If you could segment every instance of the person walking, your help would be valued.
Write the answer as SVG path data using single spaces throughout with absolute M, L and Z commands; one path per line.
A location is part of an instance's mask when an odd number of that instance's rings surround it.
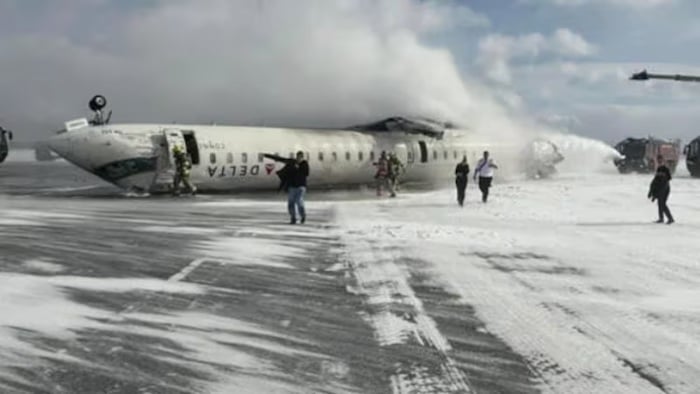
M 377 196 L 382 196 L 382 188 L 391 189 L 388 182 L 389 178 L 389 162 L 385 151 L 382 151 L 379 158 L 377 162 L 373 163 L 377 168 L 375 175 L 376 185 L 376 190 Z
M 486 203 L 488 198 L 489 190 L 491 186 L 494 173 L 494 169 L 498 169 L 498 168 L 489 157 L 489 151 L 483 151 L 483 157 L 479 160 L 475 170 L 474 177 L 475 182 L 478 175 L 478 182 L 479 188 L 482 194 L 482 202 Z
M 304 155 L 303 151 L 298 151 L 294 158 L 287 158 L 274 154 L 263 153 L 264 157 L 286 164 L 279 170 L 276 173 L 280 180 L 278 191 L 283 190 L 287 193 L 287 206 L 290 217 L 290 224 L 297 224 L 297 214 L 298 212 L 301 224 L 305 223 L 306 219 L 306 215 L 304 199 L 307 187 L 307 178 L 309 175 L 309 168 L 308 161 L 304 159 Z
M 305 223 L 306 217 L 304 198 L 307 187 L 307 178 L 309 175 L 309 167 L 308 163 L 304 158 L 304 152 L 298 151 L 292 167 L 290 167 L 287 175 L 288 195 L 288 209 L 290 216 L 290 224 L 296 224 L 297 218 L 297 210 L 300 218 L 300 223 Z
M 193 195 L 195 194 L 197 189 L 190 181 L 190 171 L 192 167 L 191 162 L 180 145 L 175 145 L 173 149 L 173 156 L 175 163 L 175 174 L 173 178 L 173 193 L 176 197 L 180 195 L 180 183 L 184 184 L 188 192 Z
M 389 174 L 388 177 L 389 181 L 389 185 L 390 197 L 395 197 L 398 190 L 399 180 L 401 176 L 405 170 L 403 163 L 399 160 L 396 154 L 393 152 L 389 154 L 388 165 Z
M 457 190 L 457 200 L 459 205 L 462 206 L 465 198 L 465 190 L 468 183 L 468 179 L 470 168 L 468 164 L 466 155 L 464 155 L 462 161 L 458 163 L 455 169 L 455 182 Z
M 657 159 L 658 166 L 654 177 L 651 182 L 648 194 L 648 199 L 649 197 L 653 203 L 656 199 L 658 203 L 658 219 L 655 223 L 664 223 L 664 214 L 667 219 L 667 224 L 671 224 L 675 221 L 667 205 L 667 201 L 670 194 L 670 186 L 671 174 L 669 168 L 664 163 L 663 156 L 659 155 Z

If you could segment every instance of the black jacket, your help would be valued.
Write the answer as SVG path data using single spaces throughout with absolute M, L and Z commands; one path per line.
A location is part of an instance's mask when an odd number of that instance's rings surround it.
M 464 163 L 460 162 L 461 163 L 458 163 L 455 169 L 455 175 L 458 180 L 459 180 L 463 179 L 462 178 L 467 181 L 470 170 L 468 163 Z
M 672 179 L 670 171 L 668 167 L 664 165 L 660 165 L 657 169 L 656 173 L 650 185 L 648 196 L 649 197 L 659 198 L 659 196 L 666 194 L 670 192 L 670 180 Z
M 307 178 L 309 174 L 309 168 L 308 163 L 305 159 L 299 163 L 294 162 L 290 167 L 288 175 L 288 183 L 289 187 L 307 187 Z
M 286 158 L 278 155 L 270 154 L 264 154 L 264 157 L 269 158 L 276 161 L 285 163 L 284 167 L 276 172 L 277 175 L 280 179 L 280 184 L 278 190 L 283 190 L 287 191 L 289 187 L 296 187 L 307 186 L 306 178 L 309 176 L 309 168 L 307 160 L 303 160 L 298 164 L 294 158 Z
M 309 174 L 309 169 L 308 162 L 304 160 L 298 164 L 294 159 L 285 160 L 285 166 L 280 170 L 276 172 L 276 173 L 280 179 L 280 185 L 278 189 L 287 191 L 289 187 L 307 187 L 307 178 Z

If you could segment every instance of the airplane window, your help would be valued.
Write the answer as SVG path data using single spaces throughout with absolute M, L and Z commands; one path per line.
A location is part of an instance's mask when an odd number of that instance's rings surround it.
M 371 161 L 374 161 L 375 159 L 375 155 L 374 151 L 370 151 L 369 156 Z
M 226 160 L 228 164 L 233 163 L 233 154 L 229 152 L 228 154 L 227 152 L 227 156 Z
M 456 159 L 458 158 L 458 152 L 456 150 L 453 152 L 453 156 L 455 160 Z
M 262 163 L 264 161 L 264 157 L 263 153 L 258 153 L 258 162 Z
M 407 157 L 408 161 L 413 161 L 413 152 L 407 152 Z
M 323 152 L 319 152 L 318 155 L 318 159 L 319 161 L 323 161 L 324 157 Z
M 363 161 L 363 152 L 361 151 L 359 152 L 358 153 L 358 161 Z
M 446 161 L 448 158 L 448 152 L 445 150 L 443 153 L 443 157 Z
M 346 160 L 349 161 L 351 160 L 351 154 L 350 152 L 346 152 Z
M 242 163 L 247 163 L 248 156 L 247 153 L 242 153 L 241 155 L 241 159 Z
M 211 164 L 215 164 L 216 162 L 216 155 L 215 153 L 211 153 L 210 156 L 210 162 Z
M 289 154 L 289 158 L 295 158 L 295 156 L 293 152 L 290 152 Z
M 435 151 L 434 149 L 433 154 L 433 160 L 437 160 L 438 156 L 436 149 Z
M 333 161 L 337 161 L 338 157 L 337 158 L 337 154 L 336 152 L 332 152 L 332 155 Z

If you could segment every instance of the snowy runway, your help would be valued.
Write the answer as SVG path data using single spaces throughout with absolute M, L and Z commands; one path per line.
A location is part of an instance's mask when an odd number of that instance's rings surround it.
M 489 204 L 481 204 L 471 184 L 465 208 L 457 207 L 453 190 L 402 194 L 396 199 L 377 200 L 365 191 L 346 199 L 310 193 L 310 222 L 303 226 L 286 225 L 285 202 L 275 195 L 259 199 L 203 196 L 193 199 L 125 198 L 100 192 L 89 198 L 80 184 L 75 191 L 34 190 L 14 177 L 15 193 L 0 195 L 0 392 L 77 393 L 112 392 L 185 393 L 269 392 L 444 393 L 546 392 L 557 393 L 694 393 L 700 385 L 700 247 L 695 240 L 700 224 L 698 196 L 700 181 L 675 178 L 669 204 L 678 222 L 671 226 L 653 224 L 657 207 L 645 199 L 648 176 L 590 175 L 535 182 L 495 183 Z
M 358 215 L 356 206 L 346 218 L 346 224 L 377 244 L 396 245 L 405 256 L 428 262 L 431 275 L 449 293 L 457 295 L 462 303 L 473 306 L 489 332 L 504 340 L 511 348 L 524 357 L 543 391 L 564 393 L 617 392 L 643 393 L 673 392 L 694 393 L 700 386 L 700 268 L 697 257 L 700 247 L 695 240 L 700 218 L 694 216 L 693 201 L 700 184 L 691 179 L 676 179 L 670 204 L 681 224 L 670 226 L 653 224 L 657 208 L 645 199 L 648 177 L 601 175 L 570 180 L 496 185 L 489 204 L 471 203 L 461 210 L 443 193 L 429 193 L 379 205 L 368 203 L 366 209 L 375 213 Z

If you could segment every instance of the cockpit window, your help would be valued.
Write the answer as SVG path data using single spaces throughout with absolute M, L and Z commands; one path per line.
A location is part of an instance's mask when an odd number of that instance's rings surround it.
M 96 175 L 108 181 L 113 182 L 123 178 L 145 172 L 155 171 L 157 166 L 157 157 L 147 158 L 140 157 L 113 162 L 98 168 L 94 171 Z

